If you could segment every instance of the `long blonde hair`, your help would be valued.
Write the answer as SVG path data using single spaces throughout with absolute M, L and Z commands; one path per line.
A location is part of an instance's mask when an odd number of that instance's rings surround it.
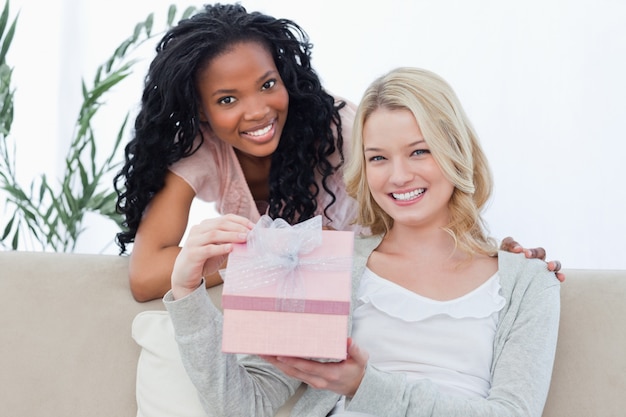
M 357 223 L 370 229 L 373 234 L 387 233 L 393 225 L 393 219 L 373 200 L 366 178 L 366 168 L 363 147 L 363 127 L 369 116 L 379 108 L 410 111 L 414 116 L 435 160 L 447 178 L 455 187 L 449 203 L 450 215 L 449 223 L 444 229 L 454 238 L 458 248 L 470 254 L 478 253 L 492 255 L 497 251 L 496 241 L 488 236 L 481 212 L 491 195 L 493 184 L 489 166 L 476 134 L 455 93 L 445 80 L 430 71 L 416 68 L 401 67 L 393 70 L 375 80 L 366 90 L 358 108 L 354 124 L 351 156 L 348 160 L 344 173 L 347 191 L 359 204 Z

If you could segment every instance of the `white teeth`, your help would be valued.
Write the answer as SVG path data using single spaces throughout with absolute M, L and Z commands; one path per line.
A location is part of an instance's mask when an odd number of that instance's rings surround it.
M 246 132 L 248 135 L 255 136 L 260 136 L 264 135 L 270 131 L 272 127 L 272 123 L 264 128 L 256 131 Z
M 425 189 L 421 188 L 423 189 L 417 189 L 410 192 L 404 193 L 398 194 L 400 193 L 392 193 L 393 198 L 397 200 L 408 201 L 416 198 L 425 192 Z

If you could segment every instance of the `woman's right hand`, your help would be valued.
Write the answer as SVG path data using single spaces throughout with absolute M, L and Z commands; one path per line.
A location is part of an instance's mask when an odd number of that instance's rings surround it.
M 244 217 L 232 214 L 228 214 L 217 218 L 208 219 L 192 227 L 185 243 L 175 261 L 171 279 L 172 294 L 175 299 L 180 299 L 194 291 L 202 283 L 202 277 L 217 272 L 232 249 L 232 243 L 244 243 L 250 230 L 254 227 L 254 223 Z
M 350 398 L 354 396 L 364 377 L 369 357 L 368 353 L 357 346 L 352 339 L 348 337 L 347 350 L 347 358 L 339 362 L 319 362 L 311 359 L 292 357 L 281 357 L 262 355 L 261 357 L 289 376 L 295 378 L 316 389 L 331 391 L 341 395 L 345 395 Z

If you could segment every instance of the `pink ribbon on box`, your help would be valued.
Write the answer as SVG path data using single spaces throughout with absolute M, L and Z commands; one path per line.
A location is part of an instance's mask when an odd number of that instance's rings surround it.
M 305 288 L 300 272 L 305 269 L 311 271 L 344 271 L 351 268 L 352 258 L 346 257 L 302 258 L 300 257 L 310 253 L 322 243 L 322 220 L 320 215 L 292 226 L 282 219 L 273 220 L 264 214 L 249 234 L 247 241 L 247 251 L 231 260 L 227 269 L 220 272 L 230 292 L 238 293 L 279 283 L 273 308 L 270 308 L 266 300 L 254 303 L 258 309 L 293 312 L 325 312 L 329 314 L 347 314 L 348 307 L 341 302 L 306 300 L 304 296 Z M 249 308 L 246 302 L 237 302 L 231 297 L 225 297 L 222 302 L 223 308 Z

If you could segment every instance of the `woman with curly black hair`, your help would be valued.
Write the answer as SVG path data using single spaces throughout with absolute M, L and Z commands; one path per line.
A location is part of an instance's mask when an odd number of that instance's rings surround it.
M 342 178 L 342 168 L 349 146 L 343 141 L 350 138 L 356 106 L 327 93 L 311 65 L 311 45 L 305 32 L 293 21 L 275 18 L 258 12 L 249 12 L 239 4 L 205 5 L 203 10 L 169 30 L 157 45 L 156 56 L 149 67 L 133 137 L 125 149 L 125 164 L 114 180 L 118 198 L 117 208 L 125 217 L 125 229 L 116 236 L 122 253 L 133 243 L 129 268 L 131 291 L 138 302 L 162 297 L 170 287 L 170 278 L 181 240 L 186 230 L 192 201 L 195 197 L 215 204 L 221 215 L 235 214 L 248 220 L 222 230 L 214 227 L 215 219 L 206 220 L 195 227 L 211 235 L 203 247 L 215 246 L 215 241 L 245 241 L 245 234 L 263 214 L 284 219 L 293 224 L 322 214 L 325 227 L 340 230 L 355 230 L 356 202 L 346 194 Z M 218 273 L 206 273 L 205 278 L 208 287 L 221 283 Z M 203 271 L 216 271 L 215 266 L 206 264 Z M 546 256 L 541 248 L 534 257 Z M 522 251 L 520 246 L 511 245 L 511 250 Z
M 125 164 L 115 179 L 119 210 L 125 217 L 125 229 L 116 236 L 122 253 L 134 242 L 130 263 L 131 290 L 136 299 L 143 301 L 163 296 L 170 286 L 171 270 L 187 225 L 191 203 L 194 197 L 215 202 L 219 214 L 237 213 L 255 223 L 264 213 L 295 223 L 323 213 L 325 226 L 343 230 L 353 228 L 350 224 L 356 213 L 354 201 L 344 193 L 341 168 L 344 161 L 344 138 L 349 137 L 355 106 L 326 93 L 310 62 L 311 45 L 305 32 L 294 21 L 278 19 L 257 12 L 249 13 L 239 4 L 205 5 L 203 10 L 169 30 L 157 46 L 157 54 L 150 66 L 145 82 L 140 111 L 136 119 L 134 136 L 125 149 Z M 210 286 L 220 282 L 219 276 L 206 277 Z M 234 233 L 247 231 L 247 224 Z

